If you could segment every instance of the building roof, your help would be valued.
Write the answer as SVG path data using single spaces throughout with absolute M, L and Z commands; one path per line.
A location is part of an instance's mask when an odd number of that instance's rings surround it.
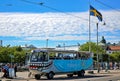
M 109 46 L 108 49 L 112 51 L 120 51 L 120 46 Z

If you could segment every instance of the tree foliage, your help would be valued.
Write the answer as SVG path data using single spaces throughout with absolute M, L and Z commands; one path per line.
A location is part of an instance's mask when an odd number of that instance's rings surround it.
M 6 63 L 9 62 L 10 64 L 11 60 L 11 56 L 10 58 L 11 54 L 13 57 L 12 58 L 12 62 L 19 63 L 24 63 L 25 59 L 25 56 L 27 51 L 22 49 L 21 46 L 15 46 L 13 47 L 8 46 L 4 47 L 0 47 L 0 62 Z
M 105 53 L 105 51 L 100 47 L 102 46 L 97 46 L 96 43 L 92 42 L 90 42 L 91 48 L 91 52 L 95 53 L 93 54 L 98 54 Z M 89 51 L 89 42 L 86 43 L 82 45 L 81 45 L 79 50 L 84 51 Z
M 97 55 L 98 53 L 100 57 L 102 54 L 105 54 L 105 50 L 104 49 L 103 50 L 101 46 L 97 46 L 97 44 L 93 42 L 90 42 L 91 47 L 91 51 L 94 55 L 93 59 L 96 61 L 97 59 Z M 89 42 L 88 42 L 84 44 L 82 45 L 81 45 L 79 50 L 82 51 L 89 51 Z M 103 56 L 102 55 L 102 57 L 103 57 Z
M 120 62 L 120 52 L 112 52 L 114 53 L 110 54 L 110 61 L 113 61 Z

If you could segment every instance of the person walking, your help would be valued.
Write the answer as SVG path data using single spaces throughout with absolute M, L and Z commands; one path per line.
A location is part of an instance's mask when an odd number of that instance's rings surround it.
M 16 74 L 17 70 L 17 66 L 18 65 L 14 64 L 14 69 L 15 77 L 17 77 Z
M 9 63 L 7 64 L 4 66 L 3 67 L 3 71 L 4 73 L 2 77 L 3 79 L 4 77 L 7 78 L 9 77 L 9 72 L 10 64 Z

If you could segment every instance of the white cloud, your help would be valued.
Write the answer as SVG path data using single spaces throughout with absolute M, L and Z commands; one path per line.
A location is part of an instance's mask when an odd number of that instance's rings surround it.
M 10 36 L 21 37 L 25 37 L 25 40 L 43 40 L 47 38 L 48 38 L 52 40 L 88 40 L 88 33 L 89 29 L 88 21 L 89 15 L 88 17 L 88 12 L 85 12 L 81 13 L 65 13 L 67 14 L 61 13 L 37 13 L 39 14 L 31 13 L 0 13 L 0 36 Z M 99 31 L 100 35 L 104 36 L 107 38 L 109 38 L 108 31 L 111 36 L 113 35 L 117 35 L 114 33 L 120 34 L 119 32 L 120 30 L 120 15 L 119 13 L 113 13 L 113 11 L 102 11 L 103 17 L 106 23 L 106 26 L 102 26 L 102 23 L 99 23 Z M 96 33 L 96 23 L 93 23 L 98 21 L 98 19 L 97 18 L 92 16 L 91 19 L 92 20 L 91 25 L 91 31 L 92 35 L 95 35 Z M 113 36 L 116 37 L 112 39 L 118 39 L 119 42 L 119 39 L 120 37 L 116 36 Z M 94 37 L 92 40 L 96 40 L 95 36 L 91 36 Z M 119 31 L 115 32 L 117 31 L 115 30 L 119 30 Z

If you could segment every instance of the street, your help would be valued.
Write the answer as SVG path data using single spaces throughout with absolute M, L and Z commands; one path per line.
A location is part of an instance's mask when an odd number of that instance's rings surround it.
M 100 73 L 96 73 L 96 71 L 94 71 L 94 74 L 88 74 L 86 71 L 85 77 L 81 77 L 73 76 L 72 78 L 68 78 L 65 74 L 61 75 L 55 75 L 54 79 L 50 80 L 53 81 L 120 81 L 120 70 L 112 70 L 107 72 L 101 71 Z M 17 72 L 17 77 L 13 79 L 9 79 L 3 78 L 2 81 L 45 81 L 49 80 L 45 77 L 41 77 L 41 79 L 39 80 L 35 80 L 35 78 L 33 77 L 28 78 L 28 76 L 27 78 L 28 72 Z M 2 73 L 1 74 L 2 76 Z

